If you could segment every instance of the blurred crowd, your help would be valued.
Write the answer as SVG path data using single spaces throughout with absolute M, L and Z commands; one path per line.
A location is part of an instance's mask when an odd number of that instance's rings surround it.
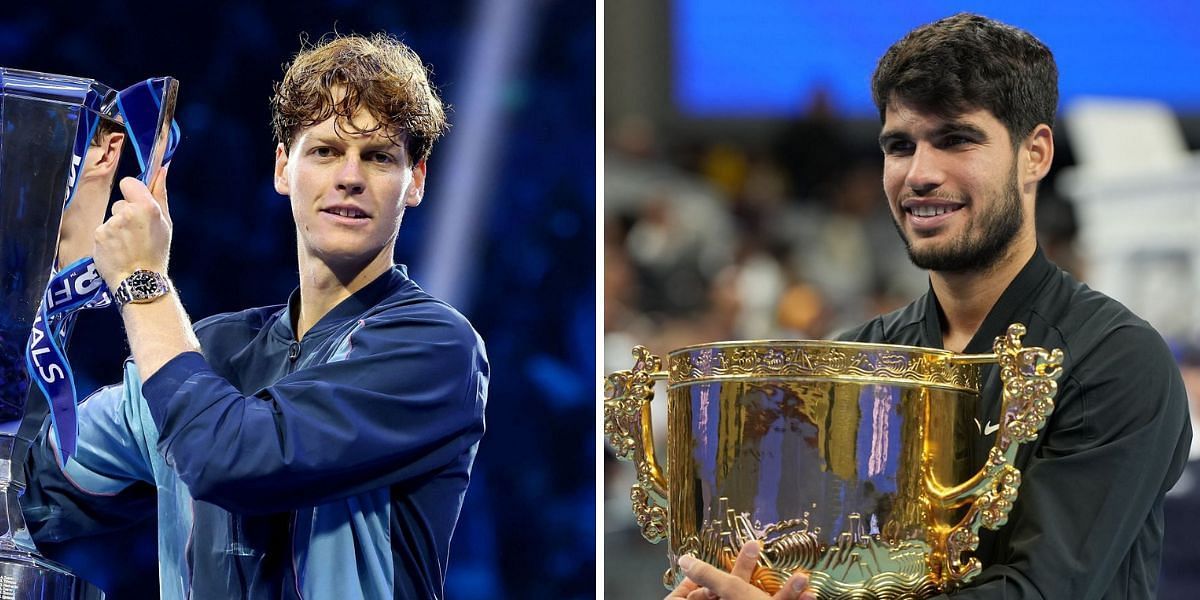
M 857 156 L 836 137 L 836 123 L 815 117 L 801 124 L 822 154 L 810 157 L 805 144 L 790 143 L 800 132 L 785 132 L 778 145 L 750 148 L 720 141 L 675 148 L 665 146 L 649 121 L 631 117 L 608 132 L 611 137 L 605 156 L 604 297 L 606 350 L 627 351 L 635 342 L 660 352 L 691 343 L 724 339 L 823 338 L 872 314 L 895 307 L 925 288 L 925 277 L 908 262 L 887 211 L 879 183 L 881 163 L 876 156 Z

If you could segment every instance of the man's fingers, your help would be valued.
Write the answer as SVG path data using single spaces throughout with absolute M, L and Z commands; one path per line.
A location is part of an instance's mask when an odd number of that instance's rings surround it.
M 732 569 L 731 574 L 745 581 L 749 581 L 753 573 L 762 549 L 760 542 L 752 540 L 743 545 L 739 552 Z
M 167 206 L 165 176 L 165 169 L 163 169 L 152 183 L 153 188 L 145 185 L 138 178 L 126 177 L 121 179 L 119 186 L 125 201 L 138 206 L 156 206 L 166 216 Z
M 149 203 L 157 203 L 147 186 L 137 179 L 132 177 L 126 177 L 121 179 L 119 186 L 125 201 L 135 205 Z
M 696 583 L 686 577 L 664 600 L 672 600 L 683 599 L 687 597 L 689 593 L 700 588 Z
M 772 600 L 816 600 L 815 591 L 809 590 L 808 587 L 809 578 L 806 572 L 799 571 L 792 574 L 776 594 L 772 598 Z
M 685 572 L 688 578 L 716 593 L 717 596 L 751 600 L 761 598 L 768 599 L 767 595 L 747 582 L 695 558 L 689 555 L 685 555 L 679 559 L 679 565 Z

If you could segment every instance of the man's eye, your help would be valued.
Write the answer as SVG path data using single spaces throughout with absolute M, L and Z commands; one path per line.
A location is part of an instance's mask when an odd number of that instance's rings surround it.
M 316 147 L 311 151 L 313 155 L 324 158 L 333 156 L 333 152 L 332 148 L 326 147 Z
M 892 155 L 903 155 L 912 153 L 914 147 L 912 142 L 899 140 L 886 143 L 883 149 L 885 154 Z
M 389 154 L 382 152 L 371 153 L 370 160 L 377 163 L 385 164 L 389 164 L 394 162 L 394 158 Z
M 950 135 L 942 138 L 942 143 L 943 147 L 949 147 L 958 146 L 971 143 L 974 141 L 970 138 L 959 135 Z

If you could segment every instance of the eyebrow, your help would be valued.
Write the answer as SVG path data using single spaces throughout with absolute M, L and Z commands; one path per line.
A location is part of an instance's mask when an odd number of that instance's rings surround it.
M 349 143 L 349 139 L 335 135 L 315 134 L 308 138 L 308 145 L 336 146 L 343 146 Z M 363 151 L 378 151 L 393 152 L 404 147 L 400 145 L 383 138 L 384 139 L 372 139 L 363 147 Z
M 952 121 L 940 127 L 934 132 L 934 136 L 938 137 L 950 134 L 963 134 L 983 140 L 987 139 L 988 135 L 982 128 L 970 123 L 958 121 Z
M 885 149 L 890 142 L 897 141 L 907 141 L 911 139 L 910 136 L 903 132 L 892 130 L 894 131 L 886 131 L 880 134 L 878 141 L 880 148 Z
M 345 143 L 345 140 L 342 139 L 335 135 L 313 134 L 312 135 L 306 136 L 303 142 L 306 145 L 335 145 Z
M 951 121 L 944 124 L 933 131 L 932 137 L 940 137 L 951 134 L 965 134 L 980 140 L 985 140 L 989 137 L 986 132 L 978 126 L 962 121 Z M 878 140 L 881 148 L 885 148 L 888 143 L 894 141 L 908 141 L 913 138 L 907 133 L 899 130 L 890 130 L 882 132 Z

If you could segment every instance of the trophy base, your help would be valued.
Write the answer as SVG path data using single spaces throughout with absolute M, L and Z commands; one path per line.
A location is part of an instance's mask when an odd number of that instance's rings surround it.
M 13 550 L 0 550 L 0 600 L 103 600 L 105 594 L 99 588 L 72 574 L 60 565 L 35 554 Z

